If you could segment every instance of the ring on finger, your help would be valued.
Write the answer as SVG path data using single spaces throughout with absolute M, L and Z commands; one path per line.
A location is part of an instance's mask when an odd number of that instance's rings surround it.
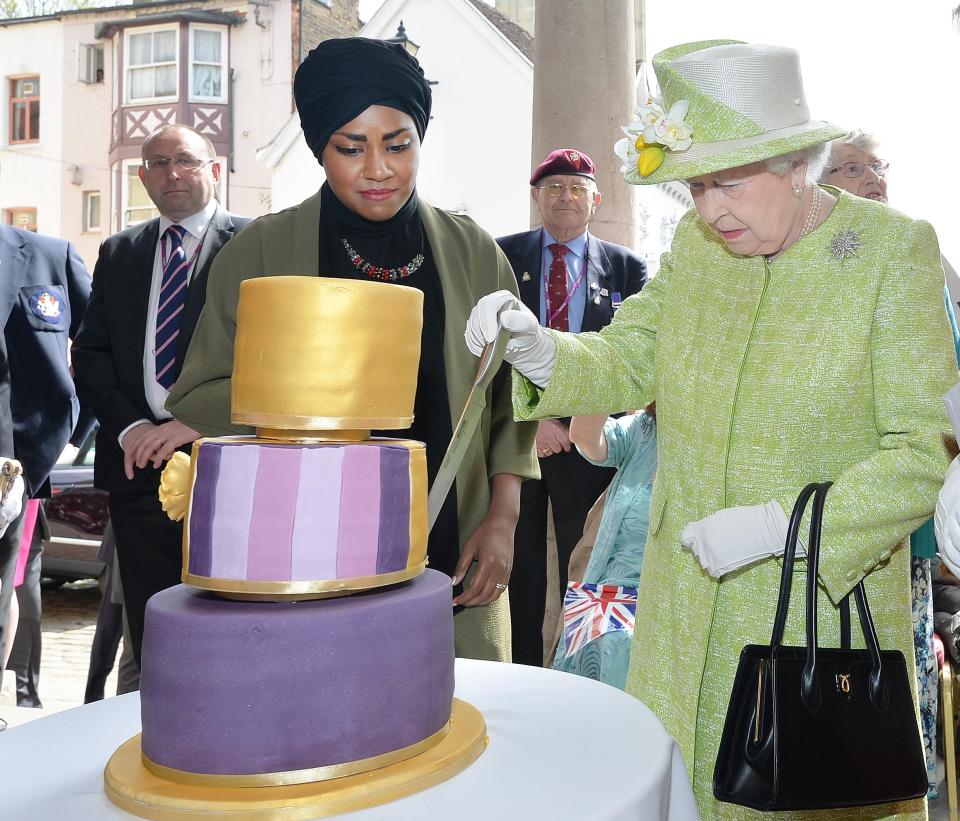
M 500 591 L 506 590 L 507 586 L 507 584 L 503 583 L 495 583 L 495 588 Z

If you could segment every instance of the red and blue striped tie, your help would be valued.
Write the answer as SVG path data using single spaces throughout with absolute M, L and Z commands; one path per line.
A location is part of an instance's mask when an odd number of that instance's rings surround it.
M 189 263 L 183 248 L 183 239 L 187 230 L 175 223 L 167 229 L 161 240 L 161 259 L 165 260 L 158 302 L 155 339 L 155 367 L 156 381 L 168 391 L 175 381 L 177 341 L 188 288 Z

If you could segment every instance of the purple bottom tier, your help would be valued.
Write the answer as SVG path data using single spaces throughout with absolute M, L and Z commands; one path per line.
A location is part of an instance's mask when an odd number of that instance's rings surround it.
M 312 769 L 382 755 L 417 743 L 440 731 L 450 718 L 454 685 L 453 623 L 449 577 L 429 569 L 422 576 L 396 587 L 342 598 L 299 602 L 236 602 L 182 585 L 158 593 L 148 601 L 142 656 L 142 753 L 158 765 L 197 774 L 250 775 Z

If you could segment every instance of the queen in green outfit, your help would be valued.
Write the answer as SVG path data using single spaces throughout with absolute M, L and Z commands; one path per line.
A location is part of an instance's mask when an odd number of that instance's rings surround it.
M 934 230 L 879 203 L 816 184 L 828 141 L 842 130 L 809 119 L 795 51 L 715 40 L 670 48 L 653 59 L 664 100 L 642 106 L 619 148 L 626 180 L 637 185 L 686 179 L 696 207 L 682 219 L 656 278 L 640 294 L 625 301 L 611 325 L 600 333 L 573 335 L 542 329 L 520 309 L 504 314 L 501 322 L 513 332 L 507 356 L 514 366 L 514 411 L 522 419 L 613 412 L 657 402 L 659 456 L 627 689 L 652 709 L 680 745 L 704 819 L 760 819 L 760 813 L 714 800 L 711 787 L 719 741 L 741 647 L 769 643 L 775 611 L 787 513 L 807 482 L 833 480 L 826 506 L 820 569 L 822 644 L 840 646 L 836 603 L 864 578 L 882 646 L 913 660 L 908 537 L 931 513 L 949 461 L 942 440 L 947 421 L 940 398 L 956 380 L 956 365 L 943 303 L 943 274 Z M 926 818 L 925 799 L 867 808 L 778 815 L 789 819 Z M 478 302 L 467 325 L 466 339 L 474 350 L 497 331 L 496 311 L 507 299 L 493 294 Z M 785 644 L 803 645 L 803 588 L 795 583 Z

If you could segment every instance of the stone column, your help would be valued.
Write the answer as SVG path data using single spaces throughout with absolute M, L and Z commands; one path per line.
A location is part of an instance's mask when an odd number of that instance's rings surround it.
M 613 153 L 613 144 L 624 135 L 619 127 L 630 122 L 633 115 L 636 53 L 634 3 L 623 0 L 536 0 L 534 47 L 533 127 L 531 168 L 535 167 L 552 149 L 564 147 L 581 149 L 593 159 L 597 168 L 597 180 L 604 199 L 589 229 L 599 237 L 634 248 L 638 247 L 635 187 L 624 182 L 619 172 L 620 161 Z M 531 208 L 532 225 L 539 225 L 539 214 Z

